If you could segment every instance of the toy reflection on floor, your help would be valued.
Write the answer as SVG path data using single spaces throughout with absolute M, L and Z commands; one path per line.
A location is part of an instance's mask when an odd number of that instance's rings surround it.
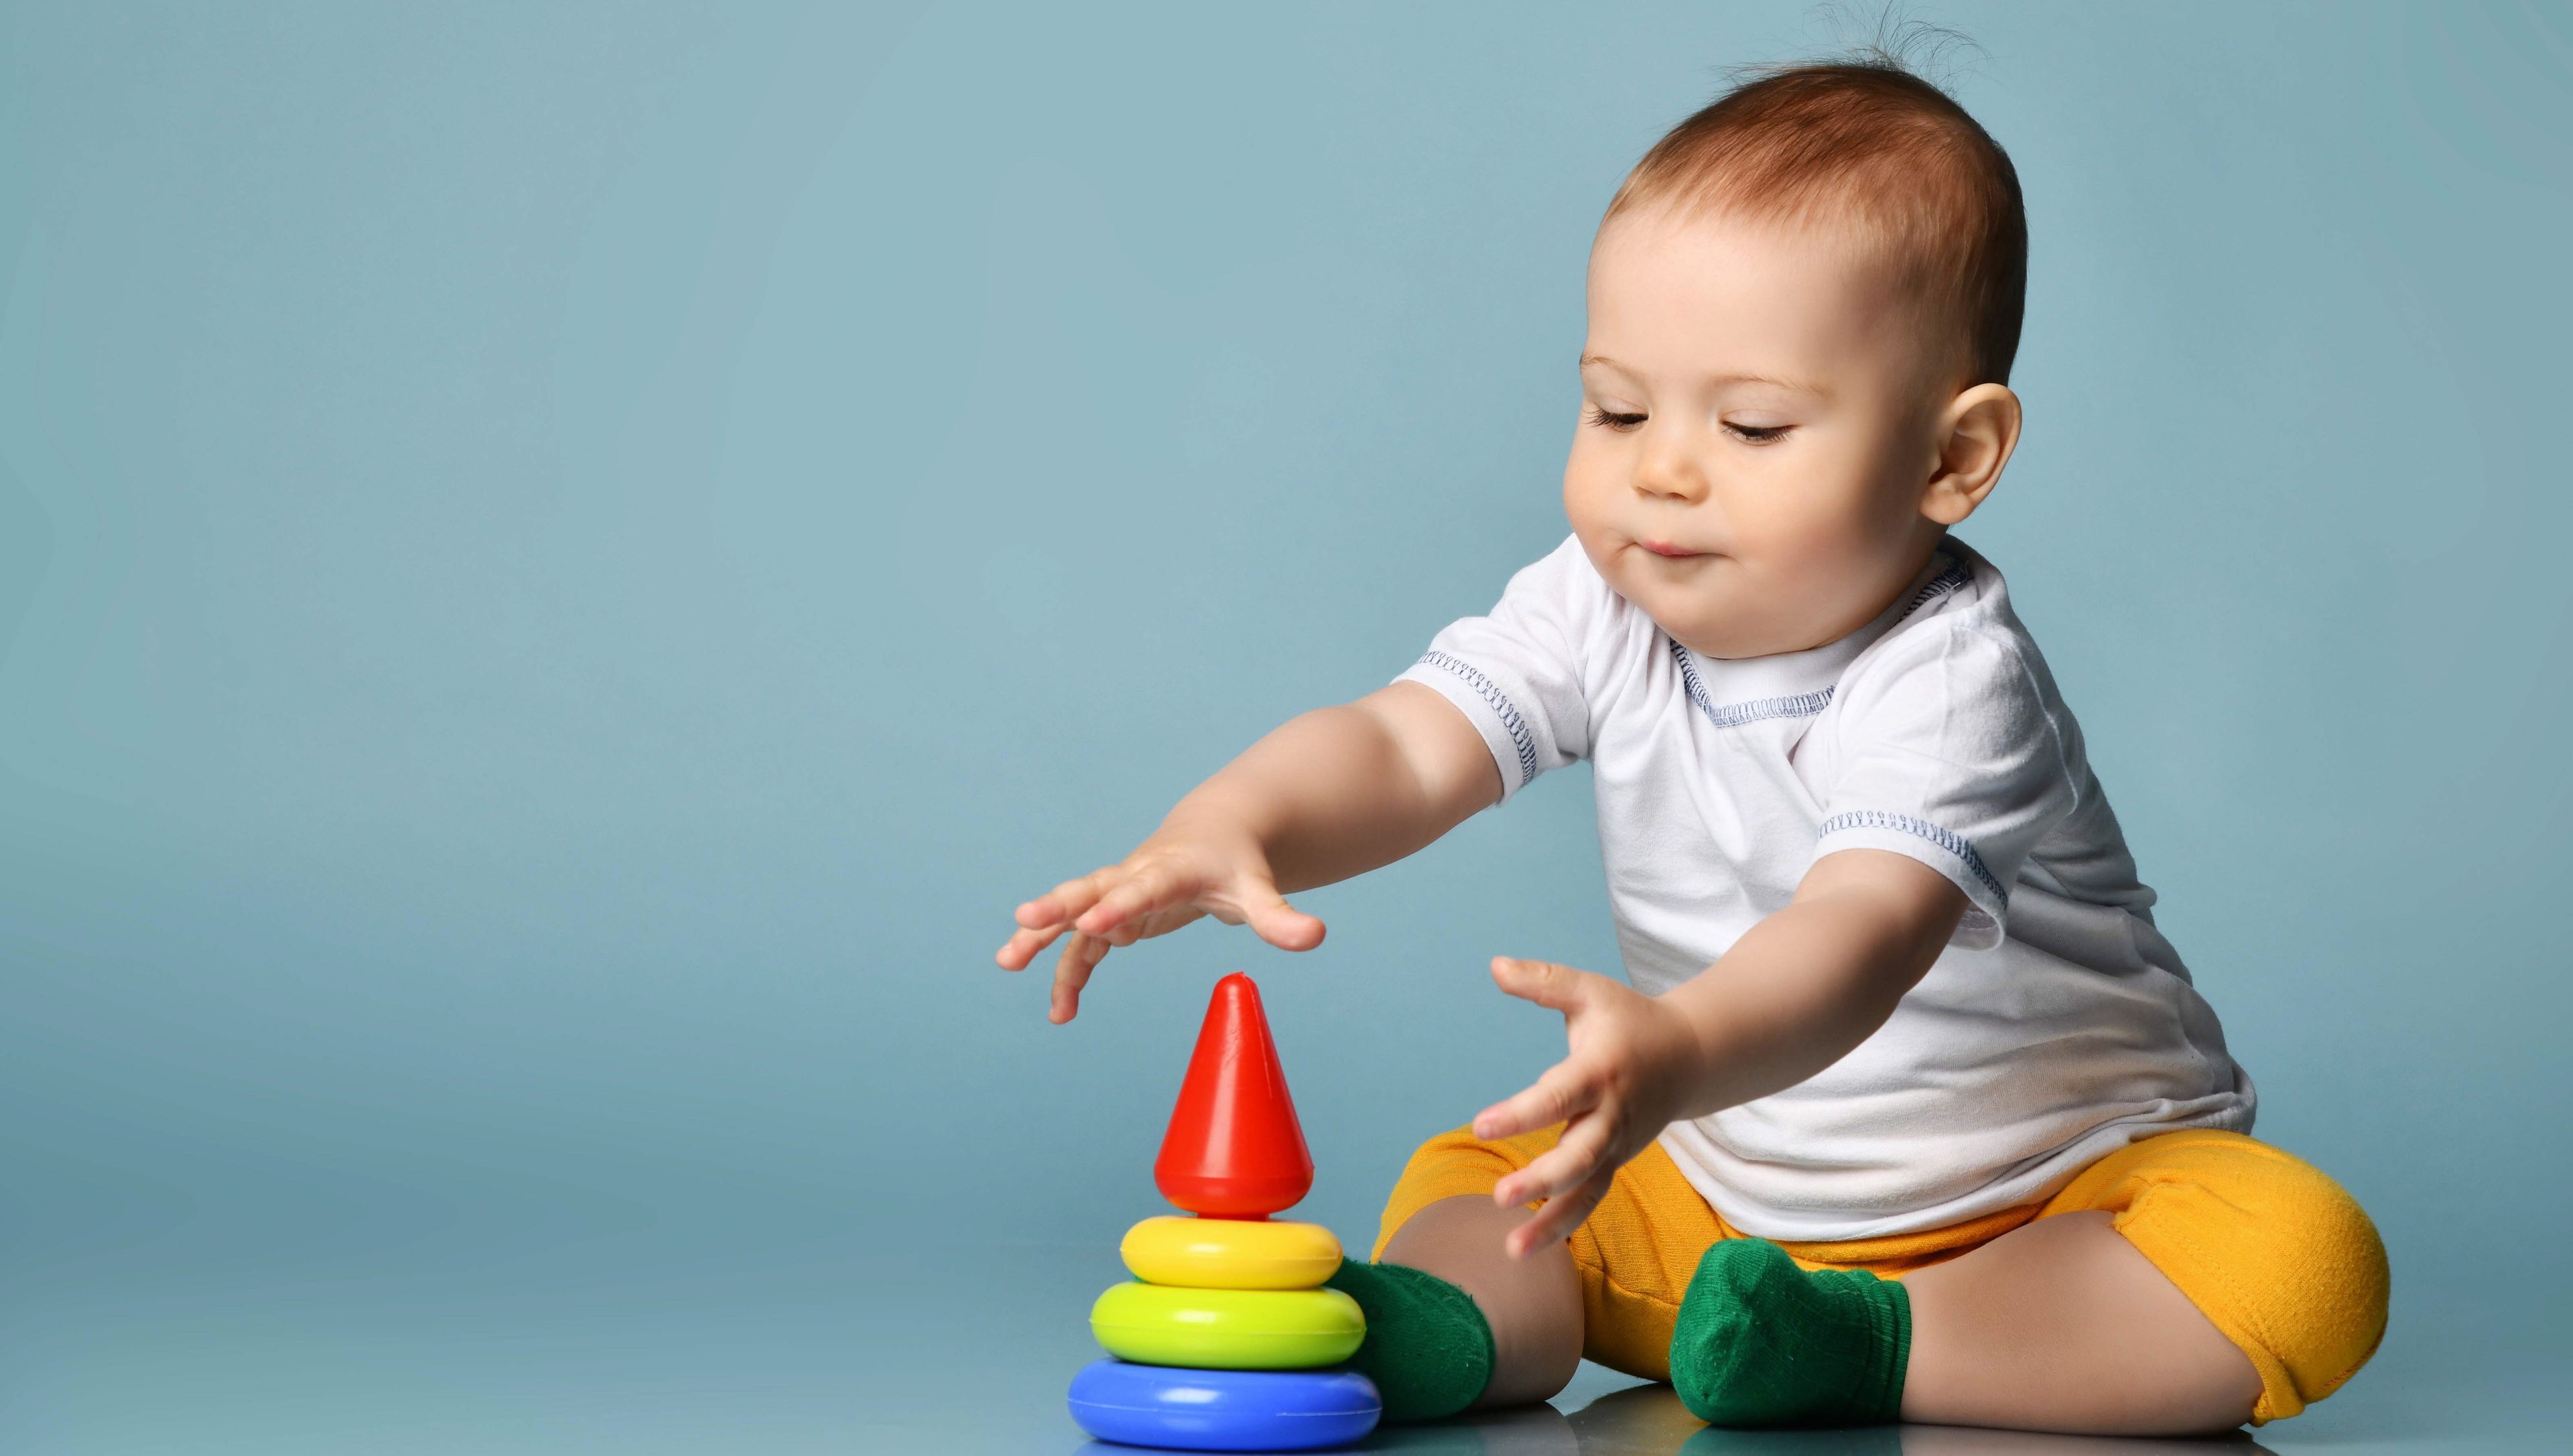
M 1382 1406 L 1366 1376 L 1330 1367 L 1354 1354 L 1364 1336 L 1363 1315 L 1348 1295 L 1321 1286 L 1341 1262 L 1338 1242 L 1319 1224 L 1271 1220 L 1310 1188 L 1313 1170 L 1255 985 L 1239 972 L 1218 982 L 1154 1172 L 1163 1195 L 1193 1216 L 1147 1218 L 1127 1234 L 1120 1253 L 1136 1280 L 1112 1286 L 1093 1305 L 1091 1328 L 1112 1357 L 1095 1362 L 1077 1374 L 1068 1396 L 1072 1416 L 1090 1434 L 1113 1442 L 1212 1451 L 1291 1451 L 1349 1444 L 1373 1430 Z
M 1540 1404 L 1469 1414 L 1432 1423 L 1383 1427 L 1364 1443 L 1364 1452 L 1420 1456 L 2276 1456 L 2244 1432 L 2200 1438 L 2132 1438 L 1925 1425 L 1759 1430 L 1708 1427 L 1688 1411 L 1667 1383 L 1626 1385 L 1592 1397 L 1577 1408 Z M 1128 1447 L 1097 1440 L 1083 1445 L 1074 1456 L 1127 1456 Z

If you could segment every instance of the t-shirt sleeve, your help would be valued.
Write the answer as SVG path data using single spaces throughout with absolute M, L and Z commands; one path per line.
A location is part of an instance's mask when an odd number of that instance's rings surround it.
M 1569 537 L 1555 551 L 1515 573 L 1489 614 L 1462 618 L 1440 631 L 1420 659 L 1395 680 L 1416 682 L 1447 697 L 1480 731 L 1500 770 L 1504 802 L 1545 770 L 1561 767 L 1585 756 L 1589 746 L 1589 714 L 1583 688 L 1583 650 L 1609 591 L 1581 551 L 1577 539 Z
M 1915 859 L 1951 879 L 1970 901 L 1951 943 L 1976 950 L 2000 944 L 2012 889 L 2031 851 L 2077 807 L 2084 773 L 2080 739 L 2044 671 L 2009 635 L 1969 624 L 1926 624 L 1888 643 L 1881 657 L 1856 665 L 1841 685 L 1834 768 L 1823 790 L 1824 809 L 1815 858 L 1851 848 L 1881 849 Z

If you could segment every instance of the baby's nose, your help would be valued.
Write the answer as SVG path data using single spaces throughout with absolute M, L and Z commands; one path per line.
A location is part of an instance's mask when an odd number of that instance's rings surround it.
M 1678 457 L 1649 457 L 1642 462 L 1635 475 L 1635 487 L 1641 494 L 1693 503 L 1704 498 L 1709 491 L 1704 473 L 1692 461 Z

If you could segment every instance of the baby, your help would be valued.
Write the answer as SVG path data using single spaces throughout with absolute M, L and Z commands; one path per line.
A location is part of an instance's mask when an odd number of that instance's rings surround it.
M 2249 1136 L 2255 1093 L 2165 938 L 2066 706 L 1995 565 L 1949 533 L 1992 493 L 2023 429 L 2009 374 L 2021 325 L 2028 241 L 2016 171 L 1991 136 L 1940 90 L 1887 63 L 1775 70 L 1690 117 L 1647 153 L 1610 204 L 1590 257 L 1583 398 L 1563 483 L 1571 537 L 1513 577 L 1489 615 L 1456 621 L 1389 687 L 1288 721 L 1186 797 L 1131 856 L 1021 906 L 998 963 L 1016 971 L 1063 938 L 1050 1015 L 1067 1022 L 1105 954 L 1210 914 L 1289 951 L 1317 946 L 1324 927 L 1282 897 L 1405 857 L 1549 769 L 1588 758 L 1625 983 L 1546 963 L 1494 960 L 1499 987 L 1565 1016 L 1569 1053 L 1530 1087 L 1418 1149 L 1391 1195 L 1373 1257 L 1334 1276 L 1368 1314 L 1367 1369 L 1397 1420 L 1548 1398 L 1583 1357 L 1672 1384 L 1697 1416 L 1727 1426 L 1915 1421 L 2132 1434 L 2205 1431 L 2292 1415 L 2337 1388 L 2373 1351 L 2384 1326 L 2388 1267 L 2367 1215 L 2323 1172 Z

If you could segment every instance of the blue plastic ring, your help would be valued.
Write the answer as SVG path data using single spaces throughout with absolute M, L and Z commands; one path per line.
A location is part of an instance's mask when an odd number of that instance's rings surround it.
M 1111 1358 L 1088 1364 L 1072 1382 L 1068 1402 L 1073 1419 L 1092 1436 L 1118 1443 L 1210 1451 L 1297 1451 L 1349 1444 L 1365 1436 L 1377 1424 L 1382 1406 L 1377 1392 L 1365 1375 L 1345 1370 L 1263 1371 L 1194 1369 L 1137 1364 Z

